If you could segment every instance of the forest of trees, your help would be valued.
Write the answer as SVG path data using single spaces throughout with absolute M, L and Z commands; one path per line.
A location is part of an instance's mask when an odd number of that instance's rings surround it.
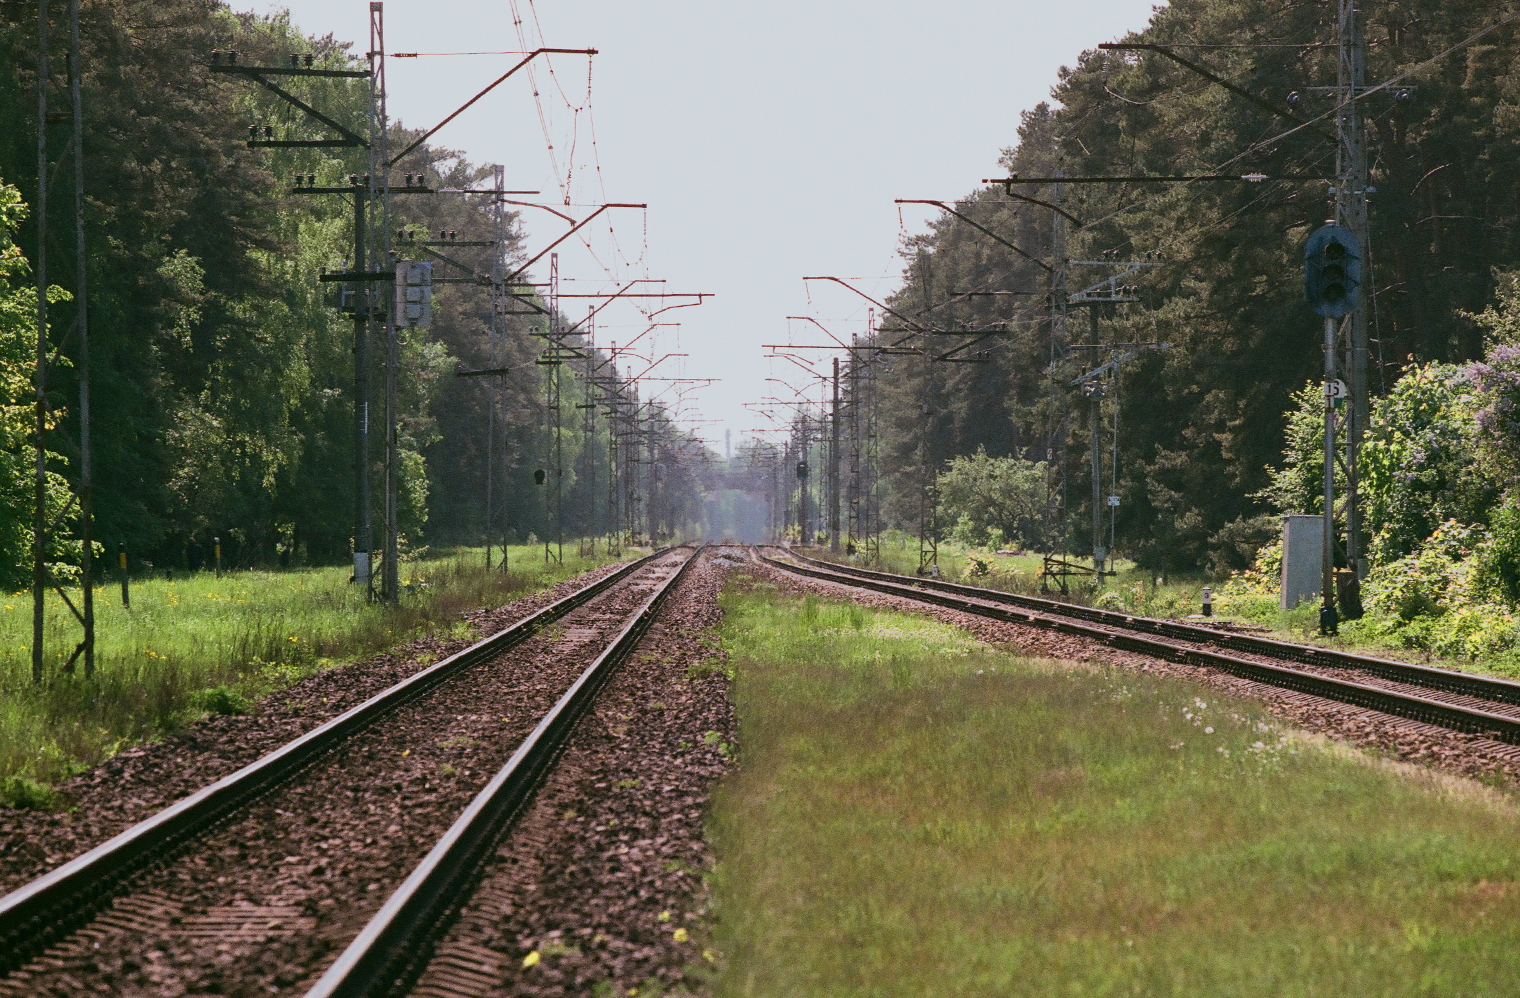
M 985 363 L 924 363 L 916 356 L 871 359 L 894 375 L 881 379 L 889 514 L 909 530 L 922 468 L 953 471 L 971 455 L 1053 462 L 1060 549 L 1087 554 L 1091 501 L 1089 406 L 1071 380 L 1110 357 L 1108 351 L 1072 351 L 1052 373 L 1051 261 L 1158 261 L 1127 278 L 1140 302 L 1066 311 L 1056 344 L 1163 342 L 1123 365 L 1119 396 L 1117 549 L 1156 570 L 1244 568 L 1275 532 L 1277 514 L 1319 511 L 1310 494 L 1280 487 L 1296 394 L 1322 377 L 1321 323 L 1304 302 L 1302 255 L 1305 240 L 1331 213 L 1336 143 L 1151 52 L 1092 48 L 1063 70 L 1049 102 L 1026 112 L 1000 167 L 1022 177 L 1249 174 L 1294 178 L 1253 183 L 1034 185 L 1015 188 L 1023 196 L 1063 208 L 1059 239 L 1050 208 L 1008 197 L 999 185 L 977 189 L 952 207 L 1027 253 L 1026 257 L 949 214 L 903 244 L 904 283 L 888 304 L 911 321 L 940 330 L 1002 328 L 979 346 Z M 1400 78 L 1401 85 L 1364 99 L 1369 136 L 1371 239 L 1364 278 L 1371 300 L 1371 392 L 1385 398 L 1407 373 L 1436 362 L 1467 375 L 1469 361 L 1513 366 L 1512 343 L 1481 317 L 1520 258 L 1520 62 L 1513 3 L 1388 1 L 1364 6 L 1368 83 Z M 1270 104 L 1309 118 L 1330 114 L 1334 101 L 1313 91 L 1337 83 L 1336 5 L 1318 0 L 1175 0 L 1126 41 L 1167 45 Z M 1513 482 L 1488 461 L 1484 485 L 1467 490 L 1462 522 L 1484 527 Z M 1067 266 L 1062 296 L 1103 280 L 1114 268 Z M 1387 508 L 1372 504 L 1370 534 L 1387 528 Z M 1112 448 L 1111 401 L 1105 403 L 1103 447 Z M 1409 551 L 1406 544 L 1377 548 L 1390 558 Z M 1492 376 L 1479 391 L 1500 392 L 1502 376 Z M 1425 517 L 1421 540 L 1442 520 Z M 942 350 L 970 338 L 945 335 Z
M 1083 553 L 1091 509 L 1089 401 L 1070 382 L 1108 353 L 1065 350 L 1070 344 L 1167 343 L 1127 361 L 1117 386 L 1118 440 L 1110 439 L 1114 398 L 1104 400 L 1103 447 L 1117 449 L 1117 551 L 1157 570 L 1245 568 L 1274 533 L 1277 514 L 1313 511 L 1314 470 L 1296 456 L 1315 445 L 1302 394 L 1321 372 L 1320 324 L 1302 300 L 1301 246 L 1328 215 L 1335 143 L 1152 52 L 1092 48 L 1063 70 L 1049 102 L 1025 112 L 999 168 L 1024 177 L 1265 173 L 1264 183 L 1034 185 L 978 188 L 953 206 L 981 229 L 948 215 L 903 245 L 904 284 L 888 304 L 949 349 L 977 328 L 993 333 L 951 364 L 875 354 L 884 510 L 893 525 L 916 530 L 919 483 L 935 475 L 948 505 L 941 532 Z M 217 534 L 234 564 L 346 559 L 353 535 L 353 326 L 317 277 L 349 265 L 351 208 L 343 198 L 290 196 L 290 178 L 305 173 L 329 183 L 368 168 L 362 150 L 249 149 L 246 128 L 256 121 L 295 135 L 300 122 L 285 102 L 208 66 L 212 49 L 236 49 L 246 63 L 281 65 L 294 52 L 332 69 L 360 64 L 346 41 L 306 37 L 286 19 L 237 14 L 211 0 L 86 0 L 82 7 L 96 538 L 159 565 L 181 564 L 187 544 Z M 1402 84 L 1366 98 L 1373 229 L 1366 265 L 1376 409 L 1364 473 L 1372 551 L 1386 562 L 1411 555 L 1447 519 L 1499 535 L 1515 501 L 1506 404 L 1517 341 L 1512 271 L 1520 267 L 1520 60 L 1512 2 L 1390 0 L 1365 9 L 1369 80 Z M 501 390 L 492 524 L 516 539 L 545 532 L 546 399 L 541 314 L 507 315 L 503 342 L 492 350 L 490 289 L 467 282 L 438 287 L 433 328 L 404 342 L 401 361 L 402 530 L 410 545 L 482 542 L 487 412 L 492 383 Z M 20 584 L 31 534 L 29 409 L 33 290 L 27 262 L 45 237 L 56 284 L 73 286 L 72 203 L 58 181 L 47 233 L 36 229 L 36 6 L 0 3 L 0 341 L 0 583 Z M 1261 100 L 1328 123 L 1336 74 L 1335 5 L 1321 0 L 1176 0 L 1129 41 L 1173 46 Z M 753 469 L 724 479 L 711 453 L 656 406 L 644 406 L 642 503 L 659 494 L 666 529 L 701 521 L 705 495 L 748 535 L 760 530 L 762 482 L 740 498 Z M 565 409 L 565 536 L 604 530 L 613 436 L 604 412 L 587 437 L 580 410 Z M 394 226 L 476 242 L 494 237 L 492 207 L 479 197 L 394 198 Z M 59 289 L 51 339 L 62 348 L 49 388 L 61 422 L 49 463 L 60 484 L 77 476 L 68 294 Z M 1052 269 L 1062 272 L 1058 301 L 1113 271 L 1061 260 L 1143 259 L 1154 264 L 1129 277 L 1139 302 L 1051 314 Z M 1407 445 L 1399 434 L 1433 433 L 1398 387 L 1412 376 L 1459 385 L 1443 447 Z M 425 143 L 396 167 L 440 187 L 488 186 L 491 168 Z M 363 80 L 303 79 L 301 93 L 361 131 L 369 108 Z M 564 397 L 585 404 L 584 370 L 564 367 Z M 56 150 L 71 133 L 65 114 L 47 125 Z M 1458 468 L 1450 454 L 1476 455 L 1483 440 L 1493 457 Z M 522 262 L 521 232 L 512 218 L 510 258 Z M 502 378 L 454 377 L 501 364 Z M 889 319 L 876 345 L 904 338 Z M 67 33 L 53 31 L 60 61 Z
M 285 16 L 259 18 L 207 0 L 85 0 L 81 7 L 87 262 L 89 287 L 95 537 L 111 551 L 124 542 L 136 563 L 180 566 L 190 543 L 218 536 L 232 565 L 270 564 L 283 552 L 313 563 L 346 560 L 354 531 L 353 325 L 318 274 L 347 268 L 353 249 L 349 197 L 294 197 L 288 193 L 297 173 L 330 185 L 369 168 L 364 149 L 249 148 L 249 124 L 272 123 L 282 135 L 313 137 L 292 107 L 249 82 L 208 69 L 212 50 L 236 50 L 245 65 L 284 65 L 291 54 L 311 57 L 316 68 L 361 68 L 349 42 L 304 36 Z M 533 475 L 546 464 L 545 366 L 536 363 L 545 319 L 526 308 L 504 318 L 500 355 L 492 357 L 490 288 L 464 282 L 435 288 L 434 323 L 426 335 L 404 338 L 400 365 L 400 529 L 410 546 L 483 542 L 487 406 L 492 381 L 500 387 L 492 532 L 520 540 L 553 529 L 545 492 Z M 75 262 L 71 185 L 53 179 L 47 233 L 36 230 L 37 6 L 0 1 L 0 286 L 0 383 L 5 391 L 0 456 L 0 584 L 15 587 L 30 575 L 32 453 L 30 438 L 35 291 L 30 267 L 39 238 L 47 239 L 50 283 L 72 288 Z M 603 413 L 586 437 L 581 404 L 587 391 L 580 363 L 563 368 L 565 535 L 607 530 L 608 422 Z M 660 475 L 661 521 L 667 529 L 700 520 L 701 447 L 656 405 L 645 405 L 637 459 Z M 393 227 L 484 242 L 495 237 L 493 207 L 484 197 L 439 196 L 392 199 Z M 59 486 L 78 477 L 68 443 L 79 430 L 68 297 L 60 291 L 49 338 L 63 350 L 47 386 L 60 425 L 48 447 Z M 394 168 L 438 187 L 490 187 L 492 170 L 448 149 L 424 143 Z M 368 119 L 368 82 L 362 79 L 302 78 L 291 84 L 308 101 L 361 135 Z M 53 65 L 63 67 L 67 44 L 66 4 L 53 4 Z M 47 124 L 55 162 L 72 134 L 67 112 Z M 451 254 L 488 273 L 487 250 L 461 248 Z M 502 377 L 457 378 L 456 369 L 509 368 Z M 521 233 L 511 217 L 509 258 L 522 262 Z M 377 497 L 383 444 L 377 428 L 372 445 Z M 393 149 L 417 136 L 400 124 L 391 129 Z M 598 353 L 599 377 L 618 370 Z M 55 86 L 55 106 L 67 108 L 67 92 Z

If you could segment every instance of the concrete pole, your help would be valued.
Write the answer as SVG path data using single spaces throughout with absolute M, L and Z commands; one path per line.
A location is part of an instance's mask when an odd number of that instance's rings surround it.
M 1333 498 L 1335 455 L 1335 418 L 1332 388 L 1335 377 L 1336 343 L 1337 337 L 1336 318 L 1325 318 L 1324 323 L 1324 495 L 1322 554 L 1322 603 L 1320 629 L 1321 633 L 1336 633 L 1337 622 L 1334 582 L 1334 515 Z
M 830 550 L 837 553 L 840 549 L 840 443 L 841 439 L 840 414 L 841 404 L 839 358 L 835 356 L 832 367 L 832 398 L 831 439 L 829 457 L 829 484 Z
M 35 205 L 38 238 L 34 261 L 36 280 L 36 360 L 34 376 L 34 441 L 35 445 L 33 541 L 33 631 L 31 651 L 32 676 L 34 683 L 41 683 L 43 676 L 43 643 L 45 616 L 46 569 L 47 491 L 45 436 L 47 427 L 46 374 L 48 359 L 47 288 L 47 195 L 49 174 L 47 156 L 47 94 L 49 83 L 47 1 L 39 0 L 38 33 L 38 123 L 37 140 L 38 190 Z
M 354 581 L 368 592 L 371 588 L 371 500 L 369 474 L 369 427 L 371 384 L 369 317 L 371 295 L 367 285 L 354 284 L 354 446 L 355 450 Z M 353 271 L 363 273 L 366 268 L 366 212 L 367 190 L 355 182 L 353 186 L 354 210 Z
M 1101 382 L 1096 379 L 1091 383 L 1090 405 L 1091 425 L 1091 444 L 1090 448 L 1092 488 L 1092 554 L 1095 570 L 1101 572 L 1104 568 L 1106 552 L 1102 542 L 1102 483 L 1101 436 L 1102 430 L 1101 409 L 1102 391 Z
M 1354 233 L 1363 256 L 1363 286 L 1356 289 L 1347 348 L 1347 418 L 1344 444 L 1347 458 L 1347 546 L 1348 564 L 1361 577 L 1367 568 L 1361 552 L 1358 457 L 1361 440 L 1367 429 L 1370 410 L 1368 376 L 1368 297 L 1364 285 L 1372 278 L 1368 263 L 1370 240 L 1367 190 L 1369 183 L 1365 128 L 1356 96 L 1365 88 L 1365 46 L 1354 0 L 1338 0 L 1338 142 L 1336 200 L 1336 220 Z

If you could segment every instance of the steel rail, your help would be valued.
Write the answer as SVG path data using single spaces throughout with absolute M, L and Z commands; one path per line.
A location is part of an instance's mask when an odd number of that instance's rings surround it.
M 42 952 L 48 945 L 88 922 L 138 873 L 168 856 L 245 805 L 289 780 L 331 749 L 465 668 L 502 654 L 670 551 L 663 548 L 539 610 L 515 624 L 411 676 L 227 776 L 164 809 L 0 899 L 0 975 L 11 973 Z
M 1204 637 L 1147 636 L 1135 622 L 1162 622 L 1113 614 L 1117 621 L 1100 623 L 1063 614 L 1067 604 L 1039 601 L 1059 609 L 1034 610 L 1011 604 L 1009 594 L 958 586 L 954 589 L 970 590 L 975 596 L 959 595 L 944 588 L 955 584 L 935 583 L 932 589 L 924 581 L 862 570 L 836 571 L 786 563 L 755 552 L 762 562 L 783 570 L 831 582 L 868 589 L 1008 622 L 1033 625 L 1063 633 L 1098 639 L 1109 646 L 1173 662 L 1215 668 L 1246 679 L 1468 733 L 1478 734 L 1506 743 L 1520 745 L 1520 718 L 1438 701 L 1432 699 L 1174 643 L 1179 640 L 1205 640 L 1215 644 L 1223 635 L 1206 628 L 1196 628 Z M 1385 665 L 1404 665 L 1370 658 Z M 1465 677 L 1490 682 L 1506 682 L 1475 677 Z M 885 581 L 894 577 L 909 584 Z
M 306 993 L 306 998 L 360 998 L 393 994 L 409 986 L 431 958 L 432 944 L 450 924 L 450 915 L 468 899 L 469 887 L 511 821 L 541 781 L 598 690 L 644 634 L 664 601 L 704 549 L 699 545 L 670 578 L 660 585 L 520 744 L 516 751 L 327 971 Z
M 1386 679 L 1439 691 L 1520 706 L 1520 682 L 1373 657 L 1328 648 L 1224 631 L 1206 626 L 1097 609 L 1051 600 L 930 579 L 920 579 L 829 563 L 790 552 L 790 556 L 825 569 L 851 575 L 909 584 L 1001 603 L 1180 640 L 1206 642 L 1236 651 L 1326 668 L 1355 669 Z

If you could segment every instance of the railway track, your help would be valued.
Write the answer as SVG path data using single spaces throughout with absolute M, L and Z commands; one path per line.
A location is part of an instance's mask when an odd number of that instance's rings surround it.
M 466 895 L 475 869 L 543 776 L 583 710 L 639 637 L 700 552 L 675 549 L 642 558 L 402 682 L 30 883 L 0 900 L 0 994 L 111 992 L 147 983 L 183 990 L 279 993 L 310 986 L 312 995 L 385 994 L 418 969 L 431 939 Z
M 1034 626 L 1097 640 L 1108 646 L 1173 662 L 1217 669 L 1248 680 L 1520 747 L 1520 683 L 1226 631 L 1189 623 L 1130 615 L 937 580 L 912 578 L 823 562 L 785 551 L 795 564 L 755 551 L 757 559 L 778 569 L 841 585 L 861 588 L 1003 621 Z

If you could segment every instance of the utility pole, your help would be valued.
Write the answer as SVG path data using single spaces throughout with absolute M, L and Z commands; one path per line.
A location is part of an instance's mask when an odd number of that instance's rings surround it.
M 841 405 L 839 357 L 835 356 L 832 365 L 832 408 L 830 433 L 829 476 L 830 551 L 837 553 L 840 549 L 840 447 L 841 427 L 840 423 Z
M 370 153 L 371 173 L 348 175 L 348 185 L 318 186 L 315 174 L 297 175 L 291 195 L 340 195 L 353 199 L 353 253 L 349 271 L 319 276 L 320 282 L 341 284 L 340 305 L 353 316 L 354 356 L 354 582 L 372 593 L 371 548 L 373 535 L 369 453 L 373 322 L 380 298 L 371 285 L 394 280 L 391 271 L 371 271 L 368 266 L 380 263 L 380 254 L 370 254 L 373 228 L 369 223 L 376 201 L 376 144 L 381 116 L 376 109 L 375 34 L 382 29 L 383 3 L 373 0 L 370 5 L 371 31 L 371 68 L 360 70 L 314 68 L 310 54 L 303 61 L 293 54 L 290 67 L 240 65 L 237 51 L 212 50 L 210 72 L 242 76 L 262 86 L 337 136 L 313 139 L 273 137 L 273 126 L 264 126 L 262 139 L 257 126 L 250 126 L 248 146 L 283 148 L 361 148 Z M 370 87 L 367 140 L 272 81 L 280 77 L 306 77 L 369 80 Z M 382 179 L 384 193 L 433 193 L 423 183 L 394 192 Z M 388 224 L 382 224 L 381 238 L 388 236 Z
M 369 5 L 370 19 L 370 134 L 367 202 L 370 210 L 368 259 L 377 264 L 381 261 L 393 267 L 389 203 L 388 117 L 386 107 L 385 50 L 382 1 L 372 0 Z M 394 313 L 387 316 L 372 307 L 367 310 L 368 329 L 373 337 L 376 319 L 382 320 L 386 342 L 385 385 L 386 452 L 385 467 L 385 535 L 382 574 L 382 599 L 391 604 L 399 603 L 399 420 L 397 382 L 400 357 L 398 326 L 408 321 L 406 316 Z M 380 205 L 379 218 L 375 218 L 377 199 Z
M 920 479 L 919 500 L 919 555 L 918 574 L 923 575 L 930 571 L 929 565 L 937 573 L 937 500 L 938 496 L 935 479 L 937 472 L 933 442 L 936 398 L 931 347 L 926 330 L 919 330 L 922 338 L 923 382 L 918 454 Z M 925 321 L 929 319 L 931 307 L 931 284 L 927 255 L 920 251 L 918 261 L 923 292 Z
M 55 591 L 82 627 L 82 637 L 62 668 L 72 673 L 75 662 L 83 655 L 85 678 L 93 677 L 95 640 L 93 607 L 92 460 L 90 434 L 87 257 L 84 228 L 83 139 L 80 48 L 78 0 L 68 2 L 69 48 L 67 59 L 72 131 L 68 152 L 72 160 L 75 242 L 75 323 L 58 350 L 73 336 L 78 336 L 77 363 L 80 408 L 79 473 L 77 489 L 61 512 L 49 521 L 46 443 L 52 409 L 47 400 L 47 381 L 50 368 L 47 289 L 48 193 L 54 171 L 49 168 L 47 135 L 49 91 L 53 84 L 49 52 L 50 38 L 46 0 L 39 0 L 37 85 L 38 89 L 37 151 L 38 187 L 34 207 L 38 235 L 34 263 L 37 281 L 34 419 L 33 618 L 31 657 L 33 681 L 43 680 L 45 601 L 48 587 Z M 77 607 L 51 574 L 47 561 L 48 541 L 77 502 L 80 516 L 82 606 Z
M 577 405 L 582 411 L 583 440 L 581 453 L 587 472 L 586 491 L 589 513 L 586 523 L 586 537 L 590 542 L 589 550 L 584 540 L 580 546 L 580 553 L 594 555 L 598 525 L 596 511 L 596 457 L 594 443 L 596 425 L 595 416 L 598 403 L 595 396 L 596 357 L 593 321 L 595 310 L 586 319 L 588 348 L 584 351 L 586 362 L 584 393 L 584 402 Z
M 496 244 L 492 258 L 492 299 L 490 341 L 490 366 L 497 369 L 502 367 L 502 345 L 505 335 L 506 290 L 503 284 L 506 272 L 506 242 L 505 165 L 494 166 L 493 218 Z M 485 494 L 485 555 L 487 572 L 491 567 L 491 549 L 495 519 L 494 504 L 496 427 L 501 391 L 499 379 L 494 378 L 489 382 L 488 395 L 487 447 Z M 507 540 L 503 535 L 501 568 L 503 572 L 508 570 Z
M 48 577 L 46 558 L 47 522 L 47 497 L 46 438 L 47 422 L 46 377 L 48 365 L 47 284 L 47 194 L 50 175 L 47 148 L 47 114 L 50 80 L 47 0 L 39 0 L 37 86 L 38 92 L 37 143 L 38 189 L 35 204 L 38 236 L 34 262 L 36 278 L 36 345 L 34 417 L 35 435 L 33 546 L 33 604 L 32 675 L 34 683 L 41 683 L 43 675 L 43 638 Z
M 1050 385 L 1049 412 L 1047 416 L 1046 459 L 1047 463 L 1046 528 L 1048 532 L 1042 582 L 1051 575 L 1052 562 L 1056 560 L 1064 523 L 1066 478 L 1065 467 L 1066 433 L 1064 400 L 1058 388 L 1059 369 L 1064 356 L 1061 339 L 1066 302 L 1063 292 L 1066 268 L 1064 213 L 1059 210 L 1064 186 L 1057 181 L 1052 190 L 1052 240 L 1051 244 L 1049 354 Z M 1059 578 L 1062 594 L 1067 592 L 1067 577 L 1062 573 Z
M 1365 46 L 1354 0 L 1338 0 L 1337 175 L 1335 198 L 1335 220 L 1353 233 L 1364 255 L 1369 252 L 1370 236 L 1367 199 L 1369 180 L 1365 130 L 1358 99 L 1365 88 Z M 1367 430 L 1369 417 L 1368 360 L 1368 295 L 1359 286 L 1349 324 L 1349 340 L 1346 351 L 1350 401 L 1346 432 L 1346 550 L 1348 567 L 1352 568 L 1353 605 L 1346 608 L 1349 615 L 1360 616 L 1359 580 L 1368 569 L 1361 548 L 1358 457 L 1362 438 Z
M 554 527 L 555 561 L 562 564 L 562 514 L 563 508 L 562 475 L 561 377 L 562 353 L 564 342 L 562 320 L 560 314 L 558 252 L 550 255 L 548 338 L 549 345 L 545 358 L 540 358 L 539 363 L 548 367 L 548 395 L 546 407 L 546 441 L 548 473 L 552 478 L 551 489 L 546 491 L 546 519 L 552 520 Z M 546 565 L 551 559 L 549 532 L 546 528 L 544 539 L 544 557 Z

